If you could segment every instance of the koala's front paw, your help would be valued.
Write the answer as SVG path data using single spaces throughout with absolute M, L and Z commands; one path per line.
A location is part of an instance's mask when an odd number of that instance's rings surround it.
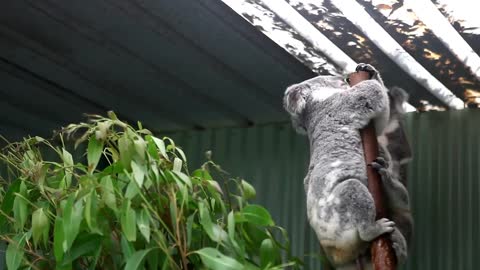
M 377 71 L 372 65 L 363 63 L 359 63 L 356 68 L 356 72 L 363 71 L 368 72 L 370 76 L 370 79 L 377 75 Z
M 369 242 L 381 235 L 386 233 L 390 233 L 394 231 L 395 227 L 395 223 L 392 221 L 386 218 L 381 218 L 383 219 L 376 220 L 375 223 L 371 224 L 368 226 L 359 229 L 359 234 L 360 238 L 364 241 Z
M 373 162 L 368 165 L 370 166 L 376 170 L 382 177 L 382 180 L 385 181 L 389 179 L 389 171 L 388 169 L 390 164 L 385 159 L 381 157 L 377 157 Z
M 386 218 L 383 218 L 376 221 L 376 225 L 378 226 L 379 231 L 379 235 L 386 233 L 390 233 L 394 231 L 395 225 L 396 224 L 392 221 Z

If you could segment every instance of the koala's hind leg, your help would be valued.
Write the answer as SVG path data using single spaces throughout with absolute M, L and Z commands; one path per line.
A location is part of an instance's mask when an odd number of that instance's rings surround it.
M 359 247 L 366 247 L 366 243 L 385 233 L 391 233 L 394 229 L 394 223 L 387 219 L 375 220 L 376 211 L 373 199 L 366 186 L 358 180 L 354 179 L 349 179 L 342 182 L 336 186 L 329 197 L 333 203 L 331 206 L 333 211 L 338 214 L 340 219 L 334 237 L 334 241 L 320 241 L 332 263 L 337 266 L 353 260 L 364 250 Z M 328 218 L 322 222 L 329 223 Z
M 340 215 L 351 218 L 346 222 L 350 222 L 357 229 L 360 239 L 366 242 L 369 242 L 382 234 L 392 232 L 394 228 L 394 222 L 387 219 L 382 219 L 375 221 L 376 211 L 374 201 L 372 196 L 365 185 L 358 180 L 354 179 L 349 179 L 339 184 L 334 190 L 340 201 L 337 210 L 340 211 Z

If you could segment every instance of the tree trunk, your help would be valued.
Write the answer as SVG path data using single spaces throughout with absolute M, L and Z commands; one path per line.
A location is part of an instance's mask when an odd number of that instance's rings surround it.
M 384 234 L 379 237 L 372 242 L 371 248 L 372 262 L 374 270 L 392 270 L 396 269 L 396 258 L 389 238 Z M 380 175 L 378 173 L 373 167 L 367 165 L 368 188 L 374 199 L 376 211 L 376 219 L 379 219 L 387 217 L 387 213 L 385 205 L 386 202 L 385 195 L 382 188 Z M 378 157 L 379 153 L 378 143 L 374 125 L 372 120 L 364 129 L 360 130 L 366 164 L 370 164 Z M 349 77 L 349 83 L 352 86 L 364 80 L 369 79 L 369 73 L 361 71 L 351 74 Z

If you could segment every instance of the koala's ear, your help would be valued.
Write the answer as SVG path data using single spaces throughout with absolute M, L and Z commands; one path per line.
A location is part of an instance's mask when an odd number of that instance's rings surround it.
M 306 104 L 306 98 L 310 91 L 310 86 L 303 84 L 297 84 L 291 86 L 287 88 L 284 95 L 283 104 L 285 109 L 291 116 L 295 117 L 299 117 L 303 112 L 305 108 Z
M 405 113 L 404 109 L 403 108 L 403 104 L 408 101 L 409 96 L 407 92 L 403 89 L 395 86 L 391 88 L 388 92 L 390 103 L 391 111 L 395 110 L 397 112 L 401 114 Z

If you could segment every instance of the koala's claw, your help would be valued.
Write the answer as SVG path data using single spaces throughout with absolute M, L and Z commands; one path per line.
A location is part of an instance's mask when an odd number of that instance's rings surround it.
M 383 169 L 385 169 L 389 167 L 389 165 L 387 161 L 383 158 L 381 157 L 377 157 L 373 162 L 368 165 L 372 166 L 375 169 L 379 171 Z
M 392 221 L 386 218 L 383 218 L 376 221 L 377 225 L 381 228 L 382 235 L 384 233 L 390 233 L 394 231 L 395 227 L 395 223 Z
M 356 68 L 356 72 L 363 71 L 368 72 L 371 79 L 377 73 L 376 69 L 371 65 L 369 64 L 361 63 L 359 64 L 358 64 Z

